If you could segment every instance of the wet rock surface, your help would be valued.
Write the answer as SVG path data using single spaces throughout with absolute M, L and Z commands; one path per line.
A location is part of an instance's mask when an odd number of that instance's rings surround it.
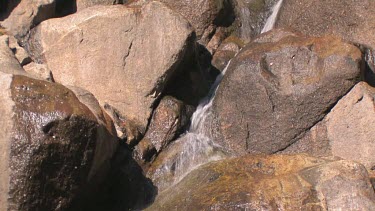
M 375 208 L 374 200 L 375 196 L 365 168 L 357 163 L 329 158 L 315 158 L 304 155 L 286 156 L 247 156 L 219 161 L 204 165 L 193 171 L 175 186 L 160 193 L 155 199 L 155 203 L 145 210 L 210 210 L 214 209 L 219 210 L 333 210 L 339 209 L 370 210 Z
M 87 107 L 80 103 L 74 94 L 64 86 L 20 76 L 1 73 L 2 92 L 6 93 L 2 100 L 2 110 L 5 110 L 1 123 L 10 122 L 2 136 L 1 183 L 2 190 L 1 195 L 2 208 L 12 210 L 63 210 L 69 207 L 75 197 L 85 193 L 91 186 L 100 185 L 109 170 L 110 160 L 116 148 L 116 138 L 107 129 L 105 125 L 99 124 L 96 118 Z
M 319 38 L 311 37 L 288 35 L 282 31 L 282 37 L 266 35 L 247 45 L 232 61 L 217 91 L 213 106 L 214 117 L 210 124 L 214 125 L 213 132 L 217 142 L 222 144 L 224 148 L 237 154 L 250 153 L 274 153 L 285 148 L 296 141 L 306 131 L 325 116 L 326 112 L 344 95 L 354 86 L 359 79 L 360 71 L 361 53 L 359 49 L 352 45 L 345 43 L 338 38 L 328 36 Z M 273 38 L 278 40 L 272 43 Z M 268 38 L 271 42 L 264 41 Z M 269 33 L 281 33 L 279 31 Z

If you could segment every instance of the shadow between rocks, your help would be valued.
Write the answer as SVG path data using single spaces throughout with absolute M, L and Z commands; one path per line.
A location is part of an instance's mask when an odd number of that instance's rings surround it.
M 144 176 L 142 168 L 138 164 L 132 157 L 131 151 L 126 144 L 120 144 L 120 145 L 113 159 L 111 171 L 103 186 L 95 190 L 94 196 L 86 198 L 77 198 L 69 210 L 72 211 L 113 211 L 136 210 L 141 210 L 153 203 L 158 191 L 156 187 L 153 185 L 152 181 Z

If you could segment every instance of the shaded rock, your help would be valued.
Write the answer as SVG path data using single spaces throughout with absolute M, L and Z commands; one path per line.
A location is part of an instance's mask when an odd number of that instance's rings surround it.
M 362 163 L 368 170 L 372 170 L 375 165 L 375 158 L 373 158 L 375 148 L 375 144 L 372 140 L 375 135 L 375 131 L 372 126 L 375 122 L 374 100 L 375 92 L 375 88 L 371 87 L 364 82 L 360 82 L 345 96 L 341 99 L 324 119 L 316 125 L 302 138 L 282 152 L 285 153 L 298 153 L 303 152 L 313 155 L 322 156 L 332 155 Z
M 338 100 L 341 96 L 345 95 L 358 80 L 360 75 L 361 51 L 354 46 L 346 43 L 337 38 L 329 36 L 319 38 L 290 35 L 279 37 L 276 42 L 266 42 L 262 37 L 247 45 L 232 61 L 217 91 L 213 106 L 213 118 L 209 123 L 213 129 L 214 139 L 225 148 L 237 154 L 248 153 L 274 153 L 285 148 L 296 141 L 301 135 L 324 117 L 326 113 Z M 277 30 L 269 33 L 277 33 L 281 32 Z
M 46 63 L 51 70 L 56 81 L 63 84 L 82 87 L 93 93 L 102 105 L 108 104 L 118 110 L 121 116 L 136 124 L 139 130 L 144 133 L 155 102 L 160 96 L 179 63 L 183 60 L 186 50 L 193 41 L 192 30 L 186 20 L 159 2 L 151 2 L 140 8 L 131 8 L 119 5 L 90 7 L 78 13 L 63 18 L 47 20 L 33 29 L 31 37 L 28 43 L 28 49 L 32 57 L 37 63 Z M 64 55 L 64 60 L 61 60 L 61 55 Z
M 109 5 L 122 4 L 123 2 L 123 0 L 79 0 L 77 1 L 76 2 L 76 7 L 77 11 L 80 11 L 86 8 L 97 5 Z
M 0 180 L 0 210 L 65 210 L 70 206 L 74 198 L 91 194 L 93 190 L 101 184 L 109 172 L 111 158 L 116 148 L 116 139 L 106 125 L 99 123 L 90 110 L 77 99 L 73 92 L 61 85 L 39 80 L 32 79 L 25 76 L 7 74 L 0 71 L 0 86 L 2 91 L 0 108 L 2 115 L 0 119 L 1 129 L 0 141 L 1 145 Z
M 0 70 L 1 72 L 10 73 L 25 74 L 25 72 L 22 68 L 19 62 L 13 53 L 9 46 L 9 37 L 6 35 L 2 35 L 4 36 L 0 36 Z
M 216 68 L 221 72 L 224 70 L 228 63 L 240 50 L 244 45 L 242 41 L 234 36 L 230 36 L 225 40 L 223 42 L 215 53 L 212 60 L 212 65 Z
M 54 82 L 54 80 L 51 72 L 47 66 L 48 65 L 42 64 L 38 64 L 34 62 L 32 62 L 28 64 L 24 66 L 23 65 L 23 69 L 29 74 L 39 79 L 45 80 L 49 81 Z
M 1 24 L 10 34 L 14 36 L 18 39 L 22 41 L 24 37 L 28 34 L 29 30 L 41 22 L 48 19 L 53 17 L 55 14 L 55 7 L 56 3 L 55 0 L 21 0 L 19 4 L 14 8 L 10 14 Z
M 304 155 L 286 156 L 249 156 L 224 160 L 210 163 L 200 167 L 190 173 L 177 185 L 162 192 L 156 197 L 155 202 L 146 210 L 267 210 L 375 210 L 374 200 L 375 196 L 368 177 L 367 171 L 362 165 L 349 161 L 333 159 L 325 159 L 310 157 Z
M 20 46 L 18 45 L 17 41 L 14 37 L 10 36 L 9 39 L 9 46 L 15 55 L 21 65 L 23 66 L 30 63 L 31 61 L 31 59 L 28 54 L 26 50 Z
M 187 113 L 184 103 L 170 96 L 167 96 L 163 98 L 154 112 L 147 132 L 144 139 L 149 139 L 155 148 L 158 153 L 169 144 L 188 123 L 190 118 Z

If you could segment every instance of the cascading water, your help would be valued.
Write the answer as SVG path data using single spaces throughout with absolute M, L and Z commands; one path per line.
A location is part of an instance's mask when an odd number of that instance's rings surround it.
M 262 33 L 264 33 L 273 29 L 277 19 L 277 17 L 283 2 L 283 0 L 279 0 L 276 4 L 272 9 L 272 13 L 271 14 L 268 18 L 265 25 L 264 26 L 261 32 Z
M 178 154 L 174 157 L 173 162 L 168 163 L 157 173 L 162 176 L 165 172 L 172 173 L 173 177 L 172 181 L 165 182 L 166 184 L 161 183 L 162 189 L 178 182 L 191 171 L 199 166 L 209 162 L 222 159 L 228 156 L 221 147 L 212 140 L 210 133 L 209 125 L 206 120 L 212 116 L 212 106 L 216 92 L 225 73 L 230 65 L 231 61 L 230 60 L 222 73 L 218 76 L 209 93 L 200 103 L 197 108 L 192 117 L 190 129 L 183 136 L 183 137 L 176 141 L 175 145 L 180 145 Z M 274 27 L 277 16 L 282 4 L 283 0 L 279 0 L 273 8 L 271 16 L 267 20 L 266 24 L 262 30 L 262 33 L 269 31 Z

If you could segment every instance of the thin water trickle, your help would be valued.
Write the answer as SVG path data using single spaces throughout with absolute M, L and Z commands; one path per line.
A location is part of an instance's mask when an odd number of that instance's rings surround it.
M 265 25 L 264 26 L 261 32 L 262 33 L 268 32 L 269 31 L 274 28 L 277 18 L 279 12 L 281 8 L 283 0 L 279 0 L 276 4 L 272 9 L 272 13 L 268 18 Z
M 164 166 L 163 171 L 170 172 L 172 168 L 174 177 L 173 184 L 176 184 L 190 172 L 203 164 L 213 161 L 222 159 L 229 156 L 217 143 L 214 142 L 211 136 L 209 118 L 212 117 L 212 107 L 216 92 L 231 62 L 230 60 L 222 73 L 217 77 L 208 95 L 203 99 L 202 99 L 192 117 L 190 129 L 177 141 L 177 144 L 182 144 L 181 150 L 172 164 Z M 277 16 L 282 4 L 283 0 L 279 0 L 273 8 L 272 14 L 271 14 L 262 30 L 262 33 L 269 31 L 274 27 Z

